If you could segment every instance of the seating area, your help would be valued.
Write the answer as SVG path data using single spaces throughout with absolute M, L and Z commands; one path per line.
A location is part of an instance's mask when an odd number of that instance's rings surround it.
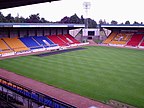
M 126 46 L 130 46 L 137 47 L 143 38 L 143 36 L 144 34 L 134 34 L 130 40 L 127 44 Z
M 129 40 L 133 34 L 131 33 L 118 33 L 113 39 L 110 43 L 110 44 L 122 46 L 126 45 L 126 44 Z
M 143 36 L 143 40 L 140 45 L 140 46 L 144 47 L 144 38 Z
M 41 45 L 36 41 L 34 41 L 32 37 L 22 37 L 24 38 L 19 38 L 26 46 L 32 50 L 35 49 L 39 49 L 44 47 Z
M 0 90 L 0 108 L 16 108 L 21 107 L 22 108 L 23 107 L 23 103 L 17 99 L 12 96 L 12 93 Z
M 5 88 L 6 86 L 7 90 L 8 91 L 12 91 L 20 95 L 11 95 L 12 98 L 18 100 L 18 97 L 17 96 L 21 97 L 21 99 L 27 98 L 32 100 L 40 105 L 45 105 L 45 107 L 58 108 L 77 108 L 69 104 L 63 102 L 54 98 L 41 93 L 36 91 L 32 90 L 20 85 L 13 82 L 11 82 L 7 80 L 0 78 L 0 85 Z M 23 104 L 24 100 L 20 100 L 22 101 L 16 101 L 20 103 L 18 104 L 24 105 L 23 108 L 26 108 L 27 105 Z M 4 90 L 3 88 L 1 92 L 5 93 L 4 92 Z M 12 100 L 13 99 L 9 100 L 12 101 Z M 19 107 L 22 108 L 22 107 L 23 106 Z
M 81 42 L 78 41 L 70 35 L 68 34 L 63 35 L 65 36 L 67 40 L 71 43 L 79 44 Z
M 68 44 L 63 40 L 59 37 L 55 35 L 51 35 L 46 37 L 48 37 L 48 38 L 56 44 L 58 44 L 60 46 L 68 46 Z
M 62 35 L 58 35 L 59 38 L 63 40 L 66 44 L 71 45 L 69 44 L 73 44 L 73 41 L 70 41 L 69 38 L 68 40 L 66 36 Z
M 57 35 L 51 35 L 47 37 L 54 42 L 54 43 L 59 45 L 60 46 L 71 46 L 80 45 L 80 42 L 75 39 L 75 38 L 68 34 L 63 35 L 61 34 Z
M 39 43 L 39 44 L 44 46 L 46 48 L 50 47 L 57 46 L 56 44 L 51 41 L 51 40 L 44 36 L 34 36 L 33 39 Z
M 103 41 L 103 44 L 113 46 L 118 46 L 129 47 L 133 47 L 144 48 L 143 45 L 144 47 L 144 40 L 143 37 L 144 39 L 144 34 L 143 33 L 139 33 L 135 32 L 136 33 L 130 32 L 122 32 L 118 33 L 116 32 L 112 32 L 107 39 Z
M 16 52 L 16 54 L 20 54 L 34 52 L 48 50 L 54 50 L 68 47 L 73 46 L 81 45 L 83 43 L 81 43 L 74 38 L 70 35 L 69 34 L 65 34 L 65 35 L 60 34 L 58 35 L 41 36 L 36 36 L 22 37 L 18 38 L 18 37 L 11 38 L 5 37 L 7 38 L 1 38 L 0 41 L 0 56 L 4 56 L 2 55 L 12 52 L 14 53 L 12 54 L 13 56 Z
M 102 43 L 104 44 L 109 44 L 117 34 L 116 32 L 112 32 L 108 38 Z
M 13 52 L 1 38 L 0 41 L 0 54 L 3 54 Z
M 14 38 L 3 38 L 3 42 L 4 40 L 10 48 L 11 49 L 16 52 L 26 51 L 30 49 L 28 48 L 16 37 Z

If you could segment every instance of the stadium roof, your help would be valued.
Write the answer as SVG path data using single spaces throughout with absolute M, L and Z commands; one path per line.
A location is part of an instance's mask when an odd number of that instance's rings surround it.
M 45 27 L 47 28 L 48 27 L 59 27 L 63 28 L 67 27 L 76 28 L 83 28 L 86 26 L 83 24 L 67 24 L 53 23 L 0 23 L 0 28 L 7 28 L 5 27 L 14 28 L 30 28 L 28 27 L 32 28 Z
M 132 24 L 128 25 L 121 24 L 117 25 L 113 25 L 108 24 L 104 25 L 101 25 L 102 28 L 106 28 L 111 30 L 112 29 L 144 29 L 144 25 L 142 24 L 136 24 L 130 25 Z
M 0 9 L 3 9 L 15 7 L 29 5 L 34 4 L 48 2 L 57 1 L 59 0 L 0 0 Z

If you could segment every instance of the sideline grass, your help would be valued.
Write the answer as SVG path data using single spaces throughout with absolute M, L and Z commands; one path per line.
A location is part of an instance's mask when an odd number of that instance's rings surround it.
M 9 59 L 1 60 L 0 63 L 0 68 L 4 68 L 8 70 L 34 79 L 52 85 L 81 95 L 87 97 L 97 100 L 105 102 L 110 99 L 114 99 L 123 102 L 136 106 L 140 108 L 144 107 L 144 51 L 140 50 L 128 49 L 113 48 L 103 47 L 84 47 L 88 49 L 77 51 L 71 52 L 45 57 L 30 56 L 13 58 Z

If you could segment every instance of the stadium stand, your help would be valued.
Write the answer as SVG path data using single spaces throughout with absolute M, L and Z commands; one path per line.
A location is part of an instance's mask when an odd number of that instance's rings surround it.
M 131 37 L 132 35 L 132 33 L 118 33 L 109 44 L 111 45 L 115 45 L 122 46 L 126 45 L 126 44 Z
M 58 44 L 60 46 L 67 46 L 69 45 L 62 40 L 62 39 L 55 35 L 51 35 L 47 36 L 47 37 L 56 44 Z
M 144 47 L 144 36 L 143 39 L 140 45 L 140 46 Z
M 26 46 L 32 50 L 39 49 L 43 48 L 43 46 L 41 46 L 38 42 L 34 41 L 32 37 L 21 37 L 23 38 L 19 38 Z
M 60 37 L 64 42 L 68 44 L 68 45 L 73 44 L 73 41 L 72 41 L 68 39 L 66 39 L 68 38 L 63 35 L 58 35 L 59 39 Z
M 3 40 L 0 39 L 0 49 L 3 50 L 10 50 L 10 48 L 5 44 Z
M 16 37 L 14 38 L 3 38 L 3 39 L 7 44 L 14 52 L 18 52 L 27 51 L 30 49 L 28 48 Z
M 38 43 L 46 48 L 51 47 L 58 46 L 46 37 L 44 36 L 34 36 L 33 39 L 35 39 Z
M 65 34 L 65 35 L 60 34 L 58 35 L 41 36 L 35 36 L 19 37 L 21 38 L 15 37 L 11 38 L 5 37 L 0 39 L 0 56 L 4 55 L 11 52 L 15 53 L 10 55 L 18 54 L 29 53 L 32 51 L 33 52 L 48 50 L 52 50 L 63 49 L 67 47 L 80 45 L 82 44 L 70 35 L 69 34 Z
M 13 98 L 12 94 L 13 96 L 13 94 L 9 92 L 3 91 L 5 90 L 0 90 L 0 102 L 2 99 L 2 101 L 7 103 L 2 105 L 0 103 L 0 107 L 3 108 L 22 108 L 23 104 L 22 102 L 21 102 L 17 99 Z M 6 100 L 8 101 L 5 101 Z M 19 107 L 20 106 L 22 107 Z
M 78 41 L 69 34 L 67 34 L 63 35 L 67 37 L 65 38 L 70 42 L 72 42 L 76 44 L 77 44 L 81 43 Z
M 143 40 L 144 34 L 140 33 L 136 33 L 130 32 L 132 33 L 128 32 L 122 32 L 118 33 L 116 32 L 112 32 L 109 36 L 103 43 L 103 44 L 107 44 L 111 46 L 120 46 L 133 47 L 144 46 L 144 44 Z M 144 47 L 140 47 L 138 48 L 142 48 Z
M 126 46 L 130 46 L 137 47 L 141 41 L 143 37 L 143 34 L 134 34 L 130 40 L 127 44 Z
M 112 32 L 109 36 L 103 43 L 104 44 L 109 44 L 117 34 L 117 32 Z
M 126 33 L 128 34 L 124 35 L 123 40 L 126 41 L 130 41 L 128 40 L 132 37 L 133 33 Z
M 0 54 L 3 54 L 13 52 L 7 45 L 4 41 L 0 39 Z
M 39 104 L 44 105 L 51 108 L 76 108 L 76 107 L 63 102 L 56 99 L 43 94 L 30 89 L 14 83 L 15 82 L 11 82 L 5 79 L 1 78 L 0 79 L 0 85 L 1 85 L 6 88 L 24 97 L 28 99 L 30 99 L 34 101 Z M 22 105 L 24 103 L 18 103 Z

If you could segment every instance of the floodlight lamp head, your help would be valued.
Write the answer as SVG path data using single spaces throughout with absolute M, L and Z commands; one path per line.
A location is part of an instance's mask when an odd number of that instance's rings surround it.
M 85 9 L 90 9 L 91 4 L 89 3 L 91 2 L 84 2 L 83 5 Z

